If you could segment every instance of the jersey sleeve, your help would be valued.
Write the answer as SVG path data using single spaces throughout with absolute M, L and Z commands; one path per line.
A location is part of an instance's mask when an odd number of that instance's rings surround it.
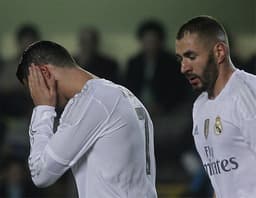
M 238 100 L 236 107 L 236 113 L 235 111 L 236 116 L 234 116 L 238 119 L 235 119 L 238 124 L 239 127 L 243 136 L 244 136 L 246 142 L 255 153 L 256 151 L 256 107 L 255 100 L 251 100 L 249 101 L 250 98 L 248 96 L 245 101 L 245 98 L 241 103 L 241 100 Z
M 242 120 L 242 125 L 241 130 L 245 138 L 246 142 L 255 153 L 256 151 L 256 116 L 252 118 L 249 118 Z
M 107 121 L 108 113 L 104 105 L 92 97 L 90 98 L 75 98 L 72 103 L 66 109 L 55 134 L 53 132 L 54 117 L 56 114 L 53 107 L 45 106 L 39 106 L 34 109 L 30 126 L 30 139 L 31 149 L 29 159 L 29 165 L 33 182 L 39 187 L 43 187 L 48 186 L 55 182 L 68 169 L 79 160 L 79 158 L 87 152 L 102 134 L 105 121 Z

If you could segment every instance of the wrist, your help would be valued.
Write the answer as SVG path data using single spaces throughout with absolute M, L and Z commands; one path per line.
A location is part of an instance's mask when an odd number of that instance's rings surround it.
M 32 117 L 34 117 L 37 119 L 33 119 L 31 120 L 36 120 L 40 122 L 41 121 L 45 119 L 48 119 L 50 117 L 55 117 L 56 115 L 55 107 L 47 105 L 37 105 L 39 106 L 35 106 L 33 110 Z
M 54 110 L 55 112 L 55 106 L 42 104 L 37 104 L 39 105 L 35 105 L 34 110 L 47 110 L 51 111 Z
M 34 100 L 33 102 L 35 106 L 50 106 L 55 107 L 56 106 L 56 102 L 52 102 L 48 101 L 49 102 L 44 101 L 46 102 L 42 102 L 36 101 Z

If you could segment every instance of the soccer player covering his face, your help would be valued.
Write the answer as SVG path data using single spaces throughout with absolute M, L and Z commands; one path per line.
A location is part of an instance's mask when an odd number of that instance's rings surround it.
M 204 168 L 210 179 L 217 198 L 252 198 L 256 197 L 256 126 L 256 77 L 253 75 L 238 69 L 232 63 L 227 35 L 222 25 L 215 18 L 208 16 L 198 16 L 183 24 L 178 31 L 176 38 L 176 54 L 181 66 L 181 71 L 188 80 L 194 90 L 200 94 L 194 103 L 193 110 L 193 135 L 196 147 L 203 163 Z
M 149 114 L 140 101 L 126 88 L 95 76 L 78 66 L 65 48 L 53 42 L 47 41 L 40 41 L 28 47 L 25 51 L 18 66 L 17 75 L 20 81 L 28 87 L 35 106 L 32 116 L 29 131 L 31 149 L 29 159 L 29 165 L 33 182 L 39 187 L 45 187 L 51 185 L 69 169 L 71 169 L 76 181 L 79 197 L 86 198 L 156 198 L 155 179 L 155 163 L 153 139 L 153 126 Z M 59 126 L 54 134 L 53 129 L 56 105 L 65 107 L 60 119 Z

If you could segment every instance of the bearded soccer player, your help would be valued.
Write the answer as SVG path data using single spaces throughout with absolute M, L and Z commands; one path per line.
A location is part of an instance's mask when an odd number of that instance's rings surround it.
M 189 81 L 195 91 L 200 93 L 193 106 L 193 135 L 197 150 L 200 155 L 204 167 L 210 179 L 217 198 L 255 198 L 256 196 L 256 125 L 256 77 L 253 75 L 238 69 L 232 63 L 227 35 L 223 26 L 215 18 L 208 16 L 198 16 L 187 21 L 178 31 L 176 38 L 176 54 L 181 66 L 181 71 Z
M 155 179 L 155 162 L 153 142 L 153 126 L 149 114 L 140 101 L 126 88 L 95 76 L 79 67 L 65 48 L 56 43 L 49 41 L 40 41 L 28 47 L 24 52 L 17 70 L 17 77 L 24 85 L 28 87 L 35 106 L 32 116 L 29 131 L 31 149 L 29 159 L 29 165 L 33 182 L 39 187 L 45 187 L 51 185 L 69 169 L 71 169 L 76 181 L 79 197 L 86 198 L 156 198 Z M 60 123 L 55 134 L 53 130 L 56 105 L 65 107 L 60 119 Z

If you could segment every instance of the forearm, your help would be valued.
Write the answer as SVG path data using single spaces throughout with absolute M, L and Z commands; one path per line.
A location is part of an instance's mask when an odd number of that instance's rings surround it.
M 29 161 L 29 164 L 33 182 L 40 187 L 45 187 L 55 182 L 58 178 L 64 174 L 64 172 L 74 164 L 86 153 L 102 134 L 103 130 L 102 129 L 105 122 L 108 117 L 107 113 L 100 103 L 94 101 L 94 104 L 89 100 L 88 108 L 82 111 L 80 108 L 71 109 L 67 115 L 63 115 L 57 130 L 55 134 L 53 134 L 53 125 L 55 113 L 54 108 L 50 108 L 46 106 L 34 110 L 31 123 L 30 135 L 31 149 Z M 75 104 L 79 107 L 85 105 L 88 100 L 80 100 Z M 84 116 L 87 115 L 91 115 L 95 111 L 102 112 L 101 114 L 94 116 Z
M 54 108 L 55 107 L 47 106 L 38 106 L 34 108 L 31 120 L 29 132 L 30 144 L 31 148 L 30 155 L 32 154 L 33 155 L 39 152 L 42 152 L 47 143 L 52 136 L 53 134 L 53 128 L 54 118 L 56 115 Z
M 30 147 L 31 145 L 29 160 L 29 167 L 30 169 L 33 182 L 38 186 L 41 186 L 43 182 L 42 179 L 43 176 L 46 176 L 43 169 L 45 169 L 44 162 L 45 164 L 46 159 L 45 154 L 46 156 L 46 146 L 53 134 L 53 128 L 54 118 L 56 114 L 54 108 L 55 107 L 45 106 L 38 106 L 34 108 L 31 120 L 30 127 L 29 135 L 30 137 Z
M 54 183 L 58 179 L 59 179 L 68 168 L 69 167 L 64 165 L 60 163 L 59 163 L 54 159 L 53 159 L 49 153 L 48 147 L 46 146 L 45 150 L 39 155 L 31 156 L 30 154 L 29 161 L 29 165 L 33 182 L 36 186 L 41 188 L 49 186 Z

